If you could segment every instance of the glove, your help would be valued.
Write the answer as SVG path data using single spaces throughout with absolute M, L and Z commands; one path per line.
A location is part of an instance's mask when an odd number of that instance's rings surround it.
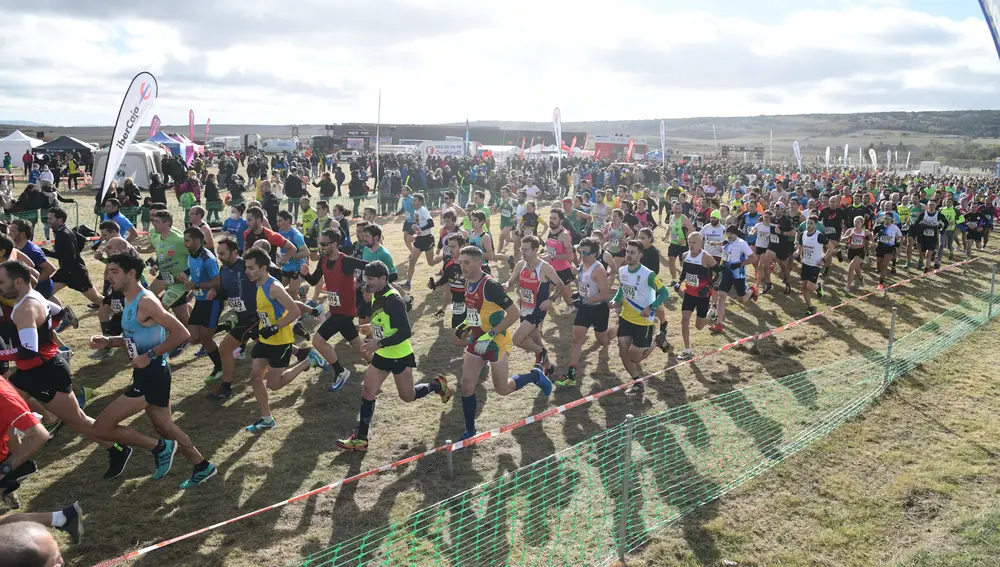
M 279 332 L 279 329 L 277 325 L 270 325 L 263 328 L 259 330 L 259 335 L 264 338 L 271 338 Z
M 429 278 L 428 284 L 428 288 L 431 290 L 435 290 L 436 288 L 436 283 L 434 279 L 435 278 Z
M 480 336 L 478 340 L 475 343 L 474 348 L 474 352 L 478 355 L 482 355 L 486 353 L 489 347 L 493 342 L 494 335 L 489 334 L 491 333 L 487 333 Z

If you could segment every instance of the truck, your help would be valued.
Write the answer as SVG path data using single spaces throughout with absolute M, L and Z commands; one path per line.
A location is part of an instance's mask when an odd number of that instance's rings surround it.
M 260 135 L 253 133 L 250 134 L 245 134 L 243 137 L 243 149 L 246 150 L 253 148 L 262 148 L 262 141 Z
M 215 152 L 235 151 L 243 148 L 241 137 L 237 136 L 218 136 L 212 138 L 207 145 L 209 149 Z
M 277 154 L 296 151 L 300 148 L 300 144 L 298 138 L 293 138 L 289 140 L 275 139 L 267 139 L 263 141 L 260 147 L 266 153 L 273 154 Z
M 924 174 L 937 175 L 939 172 L 940 174 L 941 166 L 940 162 L 934 161 L 921 161 L 919 168 L 919 173 Z

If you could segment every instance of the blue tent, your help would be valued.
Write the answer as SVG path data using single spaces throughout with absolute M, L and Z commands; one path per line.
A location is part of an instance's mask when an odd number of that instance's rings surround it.
M 180 155 L 184 157 L 182 144 L 166 135 L 163 131 L 158 131 L 155 136 L 147 139 L 147 142 L 159 144 L 168 149 L 173 156 Z

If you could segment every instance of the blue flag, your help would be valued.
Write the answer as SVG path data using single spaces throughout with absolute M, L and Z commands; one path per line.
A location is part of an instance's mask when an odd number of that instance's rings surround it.
M 999 56 L 1000 56 L 1000 27 L 1000 7 L 997 3 L 997 0 L 979 0 L 979 2 L 990 30 Z

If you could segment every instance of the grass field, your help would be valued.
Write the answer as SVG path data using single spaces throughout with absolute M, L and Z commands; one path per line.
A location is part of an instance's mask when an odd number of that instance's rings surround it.
M 338 394 L 325 391 L 332 377 L 311 370 L 270 399 L 279 428 L 257 437 L 242 430 L 258 416 L 248 384 L 250 361 L 238 362 L 234 398 L 221 405 L 207 399 L 203 379 L 211 369 L 208 359 L 193 359 L 193 348 L 172 362 L 174 418 L 206 456 L 220 467 L 220 475 L 195 490 L 180 492 L 175 487 L 190 471 L 181 459 L 167 478 L 152 482 L 152 456 L 135 454 L 124 476 L 111 482 L 100 479 L 106 465 L 104 451 L 63 429 L 40 454 L 41 471 L 19 491 L 26 510 L 49 510 L 78 499 L 86 512 L 87 539 L 63 552 L 72 564 L 86 565 L 229 518 L 460 437 L 463 425 L 459 399 L 443 407 L 435 396 L 409 405 L 399 402 L 390 380 L 379 397 L 368 454 L 345 454 L 334 448 L 333 439 L 348 433 L 357 421 L 362 364 L 348 348 L 337 351 L 354 376 Z M 885 347 L 891 306 L 898 307 L 897 333 L 905 333 L 989 284 L 991 254 L 964 272 L 957 270 L 922 279 L 885 297 L 875 297 L 761 343 L 760 356 L 736 349 L 654 379 L 641 401 L 615 395 L 455 455 L 456 478 L 446 481 L 443 457 L 434 457 L 149 554 L 139 565 L 280 565 L 403 516 L 583 440 L 630 413 L 651 412 L 832 362 L 846 355 Z M 896 486 L 899 495 L 937 476 L 910 471 L 905 450 L 891 448 L 901 435 L 869 436 L 836 438 L 717 506 L 685 530 L 686 539 L 668 537 L 646 551 L 647 565 L 660 565 L 667 558 L 714 566 L 727 548 L 768 565 L 828 554 L 862 552 L 848 537 L 882 537 L 873 525 L 849 526 L 850 513 L 864 514 L 869 501 L 846 489 L 865 479 L 864 467 L 897 471 L 912 484 Z M 588 340 L 578 388 L 543 399 L 532 386 L 503 399 L 484 386 L 479 390 L 479 430 L 484 431 L 621 382 L 625 374 L 615 349 L 603 350 Z M 67 289 L 59 295 L 81 314 L 82 328 L 64 333 L 64 340 L 77 351 L 72 367 L 78 384 L 97 388 L 98 397 L 87 411 L 94 416 L 128 385 L 131 374 L 123 352 L 97 363 L 86 358 L 86 339 L 97 331 L 97 320 L 80 295 Z M 413 277 L 416 303 L 412 313 L 418 359 L 417 380 L 427 380 L 441 372 L 453 378 L 460 369 L 460 353 L 434 314 L 441 297 L 418 288 L 432 273 L 422 262 Z M 694 335 L 696 353 L 801 317 L 805 308 L 798 297 L 778 294 L 763 298 L 759 310 L 731 309 L 726 336 Z M 559 306 L 542 332 L 563 372 L 568 357 L 572 320 Z M 398 221 L 386 221 L 387 245 L 401 267 L 405 251 Z M 781 502 L 764 502 L 760 496 L 775 481 L 803 486 L 799 494 L 789 489 Z M 964 465 L 961 455 L 941 450 L 931 462 L 958 472 Z M 679 303 L 673 298 L 668 304 L 671 343 L 679 344 Z M 650 373 L 673 365 L 673 357 L 656 352 L 643 367 Z M 822 463 L 854 461 L 854 474 L 827 475 Z M 988 427 L 971 412 L 948 414 L 985 435 Z M 525 371 L 533 360 L 527 353 L 514 352 L 511 371 Z M 842 288 L 843 268 L 838 264 L 831 270 L 830 289 Z M 806 529 L 806 520 L 829 523 L 830 533 Z M 845 299 L 836 290 L 818 304 L 831 306 Z M 90 267 L 93 280 L 100 280 L 101 266 L 94 261 Z M 900 409 L 913 426 L 931 427 Z M 823 486 L 844 487 L 844 491 L 812 493 Z M 942 419 L 928 398 L 921 407 Z M 144 417 L 134 423 L 144 431 L 152 431 Z M 774 509 L 799 510 L 803 518 L 788 513 L 776 514 Z M 814 477 L 795 483 L 787 479 L 811 473 Z M 972 360 L 986 372 L 989 359 Z M 915 270 L 901 270 L 899 277 L 918 275 Z M 871 420 L 849 425 L 851 433 Z

